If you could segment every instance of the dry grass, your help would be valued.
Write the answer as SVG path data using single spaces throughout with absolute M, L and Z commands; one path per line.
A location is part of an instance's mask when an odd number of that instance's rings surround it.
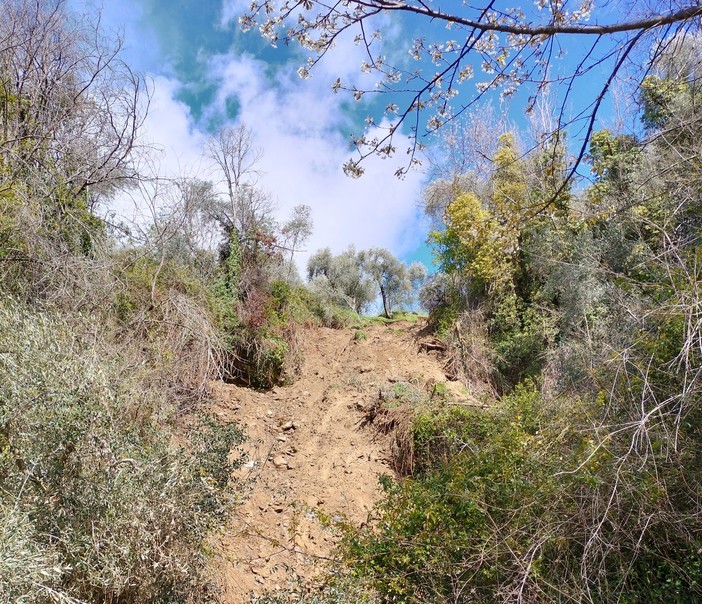
M 495 398 L 496 394 L 493 384 L 496 372 L 494 364 L 495 360 L 493 351 L 488 340 L 487 325 L 483 312 L 479 310 L 464 311 L 456 322 L 446 338 L 447 350 L 446 372 L 450 379 L 456 379 L 465 384 L 471 394 L 476 398 L 488 397 Z

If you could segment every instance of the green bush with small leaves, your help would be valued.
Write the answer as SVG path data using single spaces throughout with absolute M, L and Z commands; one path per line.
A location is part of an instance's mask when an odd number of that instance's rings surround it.
M 517 593 L 526 601 L 562 603 L 565 594 L 572 598 L 590 592 L 596 602 L 610 601 L 611 593 L 621 593 L 620 602 L 695 602 L 702 594 L 700 540 L 694 533 L 682 540 L 675 538 L 675 524 L 656 511 L 692 478 L 688 476 L 662 484 L 656 479 L 657 470 L 613 454 L 627 444 L 626 439 L 598 441 L 594 435 L 573 426 L 590 424 L 601 408 L 601 401 L 571 400 L 554 405 L 544 400 L 533 382 L 518 385 L 502 402 L 488 409 L 453 407 L 421 410 L 415 415 L 411 431 L 414 447 L 412 476 L 395 481 L 386 476 L 381 482 L 385 492 L 367 527 L 347 530 L 342 552 L 361 583 L 377 591 L 382 601 L 418 604 L 451 602 L 464 603 L 509 601 Z M 599 528 L 599 541 L 594 541 L 582 518 L 606 513 L 608 521 Z M 601 575 L 597 584 L 583 581 L 582 568 L 597 567 Z
M 227 489 L 230 450 L 243 440 L 240 431 L 232 426 L 221 426 L 206 417 L 198 427 L 191 447 L 173 447 L 171 430 L 147 410 L 153 403 L 124 370 L 102 361 L 100 343 L 81 336 L 87 329 L 45 313 L 7 304 L 0 306 L 0 531 L 1 539 L 0 592 L 4 601 L 163 602 L 195 601 L 206 596 L 202 545 L 209 529 L 221 521 L 230 499 Z

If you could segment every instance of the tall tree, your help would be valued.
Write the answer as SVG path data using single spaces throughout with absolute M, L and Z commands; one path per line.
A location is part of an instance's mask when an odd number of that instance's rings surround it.
M 361 264 L 360 255 L 352 245 L 345 251 L 338 255 L 334 256 L 329 247 L 318 251 L 309 258 L 307 269 L 307 276 L 312 288 L 334 303 L 344 307 L 348 307 L 357 313 L 361 313 L 371 304 L 375 297 L 374 285 L 364 273 Z
M 300 247 L 307 241 L 312 234 L 313 230 L 312 209 L 309 205 L 301 204 L 293 208 L 292 216 L 281 226 L 281 233 L 284 240 L 284 246 L 290 254 L 288 265 L 288 278 L 292 278 L 294 266 L 293 261 L 295 253 L 301 251 Z
M 10 0 L 3 2 L 0 12 L 0 284 L 22 300 L 60 296 L 87 286 L 83 274 L 75 269 L 74 263 L 93 263 L 107 239 L 106 205 L 116 193 L 132 187 L 140 181 L 139 156 L 143 150 L 137 135 L 149 105 L 149 93 L 144 80 L 120 59 L 121 40 L 109 40 L 100 29 L 99 15 L 76 16 L 64 0 Z
M 255 146 L 251 130 L 246 124 L 235 126 L 228 126 L 221 129 L 207 141 L 205 151 L 207 156 L 215 162 L 227 191 L 228 202 L 226 206 L 220 205 L 217 212 L 217 218 L 227 230 L 235 230 L 238 238 L 243 236 L 262 220 L 264 214 L 270 214 L 271 202 L 256 186 L 260 174 L 259 163 L 263 156 L 263 150 Z
M 419 288 L 426 277 L 426 271 L 420 263 L 413 264 L 409 269 L 405 263 L 397 259 L 389 250 L 382 248 L 372 248 L 359 253 L 361 267 L 374 283 L 381 298 L 385 317 L 392 318 L 393 310 L 399 306 L 403 305 L 412 306 L 413 296 Z
M 109 42 L 102 36 L 96 19 L 80 18 L 68 12 L 64 0 L 11 0 L 4 3 L 0 24 L 0 111 L 2 118 L 2 138 L 0 150 L 6 158 L 12 156 L 29 167 L 41 164 L 47 168 L 49 159 L 59 166 L 69 185 L 79 194 L 87 187 L 126 178 L 134 173 L 129 161 L 148 103 L 144 83 L 119 57 L 122 41 Z
M 259 165 L 264 151 L 255 145 L 251 130 L 244 124 L 222 128 L 206 142 L 205 154 L 215 163 L 221 185 L 225 186 L 226 194 L 213 200 L 209 208 L 210 216 L 224 229 L 225 239 L 222 249 L 222 256 L 228 269 L 236 274 L 235 280 L 241 294 L 245 296 L 263 291 L 269 279 L 268 268 L 282 261 L 280 246 L 278 240 L 280 234 L 275 216 L 276 205 L 270 194 L 258 184 L 260 173 Z

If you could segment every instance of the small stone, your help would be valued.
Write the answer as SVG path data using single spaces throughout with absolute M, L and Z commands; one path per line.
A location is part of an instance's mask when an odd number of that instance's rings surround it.
M 282 442 L 287 442 L 287 437 L 281 434 L 277 436 L 277 441 Z
M 296 464 L 289 460 L 287 462 L 287 468 L 288 470 L 292 470 L 296 468 Z
M 281 426 L 282 431 L 287 431 L 295 429 L 295 424 L 293 421 L 289 421 L 287 422 Z
M 272 508 L 275 513 L 282 513 L 284 510 L 284 506 L 280 505 L 276 505 L 272 506 Z
M 281 456 L 278 456 L 273 459 L 273 462 L 274 466 L 279 468 L 288 466 L 287 465 L 287 461 L 285 457 Z

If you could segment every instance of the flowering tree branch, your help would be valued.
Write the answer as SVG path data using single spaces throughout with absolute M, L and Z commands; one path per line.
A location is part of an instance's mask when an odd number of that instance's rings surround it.
M 422 136 L 438 130 L 492 91 L 505 100 L 523 88 L 531 92 L 525 109 L 530 112 L 543 90 L 554 84 L 564 87 L 554 136 L 575 122 L 583 122 L 584 138 L 581 150 L 568 172 L 570 179 L 576 172 L 603 101 L 617 75 L 638 51 L 654 50 L 646 56 L 639 72 L 642 80 L 648 64 L 671 36 L 698 28 L 702 9 L 701 3 L 690 0 L 670 0 L 652 13 L 643 0 L 634 0 L 627 8 L 627 19 L 610 23 L 590 23 L 600 17 L 594 0 L 535 0 L 533 7 L 501 7 L 498 0 L 475 7 L 462 3 L 450 14 L 429 0 L 283 0 L 253 0 L 249 12 L 239 20 L 245 30 L 255 27 L 273 44 L 296 42 L 312 54 L 298 72 L 302 78 L 309 78 L 318 62 L 332 50 L 341 37 L 353 31 L 355 43 L 363 47 L 365 56 L 359 71 L 379 75 L 379 79 L 371 89 L 338 78 L 331 86 L 333 92 L 348 91 L 358 102 L 368 95 L 393 94 L 405 99 L 404 104 L 387 103 L 381 120 L 368 116 L 366 132 L 352 138 L 358 154 L 343 167 L 351 177 L 363 174 L 362 161 L 372 154 L 387 158 L 397 153 L 394 141 L 403 125 L 411 137 L 406 160 L 395 173 L 399 178 L 418 162 Z M 425 35 L 407 39 L 409 59 L 400 57 L 391 64 L 383 53 L 379 20 L 402 14 L 423 20 Z M 575 82 L 595 69 L 605 70 L 601 85 L 588 89 L 590 102 L 573 118 L 566 111 Z M 575 54 L 575 67 L 553 68 L 562 51 L 561 40 L 566 37 L 588 40 Z

